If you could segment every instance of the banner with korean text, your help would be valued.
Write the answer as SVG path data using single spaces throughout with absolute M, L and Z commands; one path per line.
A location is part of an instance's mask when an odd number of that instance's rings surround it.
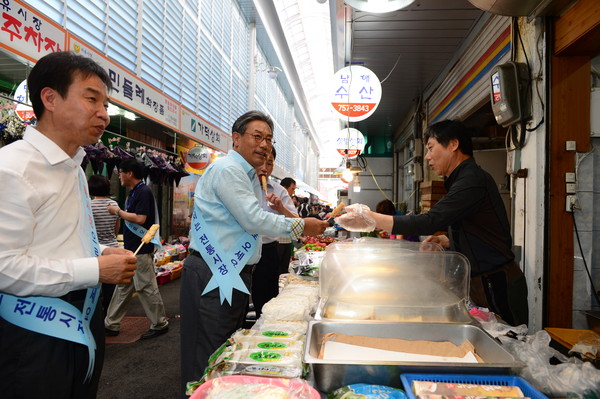
M 226 153 L 232 146 L 232 142 L 231 135 L 215 127 L 214 126 L 185 108 L 181 106 L 181 119 L 180 117 L 181 124 L 180 128 L 181 132 L 194 139 L 202 142 L 215 149 Z
M 176 102 L 144 82 L 134 75 L 102 55 L 94 49 L 72 35 L 68 34 L 68 49 L 78 54 L 91 58 L 103 67 L 108 73 L 113 85 L 113 89 L 110 95 L 112 100 L 129 109 L 175 130 L 179 129 L 179 113 L 180 105 Z
M 15 0 L 2 0 L 0 3 L 0 47 L 7 50 L 32 62 L 37 62 L 38 59 L 49 53 L 64 50 L 66 45 L 67 35 L 66 31 L 54 22 L 44 16 L 22 2 Z

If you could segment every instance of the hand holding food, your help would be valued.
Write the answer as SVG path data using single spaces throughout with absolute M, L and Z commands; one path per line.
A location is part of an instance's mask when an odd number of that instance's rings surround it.
M 323 221 L 319 219 L 311 217 L 303 218 L 304 226 L 303 235 L 308 236 L 316 236 L 322 234 L 329 225 L 327 221 Z
M 264 175 L 260 176 L 261 180 L 262 187 L 266 194 L 268 191 L 267 183 L 266 179 L 266 176 Z
M 145 235 L 141 238 L 141 243 L 140 245 L 135 252 L 134 257 L 145 243 L 146 244 L 150 243 L 156 234 L 160 226 L 159 224 L 153 224 L 148 230 Z
M 99 281 L 103 283 L 116 284 L 127 284 L 131 282 L 137 266 L 137 258 L 129 251 L 124 250 L 120 253 L 111 250 L 108 255 L 106 249 L 102 256 L 98 257 L 99 271 Z M 117 250 L 117 248 L 112 249 Z
M 332 219 L 339 215 L 345 206 L 344 202 L 342 202 L 335 208 L 334 208 L 330 215 L 330 219 Z
M 335 221 L 339 226 L 349 231 L 362 232 L 370 232 L 374 230 L 376 226 L 376 222 L 374 218 L 370 216 L 370 209 L 368 206 L 361 204 L 353 204 L 345 207 L 346 213 L 336 218 Z

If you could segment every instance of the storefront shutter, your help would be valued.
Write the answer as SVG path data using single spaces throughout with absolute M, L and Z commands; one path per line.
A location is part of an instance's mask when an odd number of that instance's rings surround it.
M 511 17 L 493 15 L 475 37 L 471 44 L 467 47 L 447 74 L 445 78 L 427 99 L 428 105 L 427 110 L 428 122 L 431 123 L 446 119 L 462 119 L 469 115 L 489 97 L 489 70 L 494 66 L 510 60 L 511 36 Z

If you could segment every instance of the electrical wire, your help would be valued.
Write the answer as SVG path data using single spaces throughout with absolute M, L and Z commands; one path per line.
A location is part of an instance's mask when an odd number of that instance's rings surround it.
M 382 80 L 379 82 L 382 84 L 386 81 L 395 69 L 398 63 L 401 56 L 401 54 L 399 54 L 397 58 L 395 63 L 390 71 L 386 77 Z
M 579 248 L 588 277 L 589 278 L 593 293 L 598 305 L 600 305 L 600 299 L 596 290 L 594 286 L 592 277 L 590 272 L 583 252 L 581 243 L 576 222 L 575 213 L 576 208 L 573 207 L 571 214 L 573 219 L 573 224 Z M 575 166 L 575 181 L 578 182 L 579 181 L 578 177 L 580 166 L 583 160 L 595 152 L 598 147 L 592 145 L 592 149 L 577 159 Z

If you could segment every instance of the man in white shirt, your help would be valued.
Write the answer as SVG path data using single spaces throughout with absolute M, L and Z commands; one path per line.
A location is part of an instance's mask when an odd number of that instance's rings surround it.
M 291 241 L 289 237 L 267 236 L 262 236 L 262 248 L 261 257 L 254 269 L 252 276 L 252 285 L 251 294 L 257 320 L 261 315 L 263 305 L 271 299 L 277 296 L 279 291 L 279 276 L 282 263 L 289 265 L 291 248 Z M 267 157 L 265 163 L 256 169 L 259 180 L 264 176 L 267 182 L 268 194 L 273 194 L 277 197 L 270 202 L 268 202 L 262 197 L 261 206 L 265 211 L 279 215 L 283 215 L 290 218 L 297 218 L 298 216 L 292 201 L 286 189 L 274 181 L 270 179 L 271 174 L 273 170 L 276 153 L 275 147 L 273 147 L 271 152 Z M 279 252 L 280 240 L 287 240 L 287 244 L 283 245 L 288 248 L 287 255 L 283 254 L 283 260 Z
M 80 165 L 85 154 L 81 146 L 96 143 L 110 122 L 106 111 L 111 82 L 105 70 L 91 59 L 68 52 L 57 52 L 42 57 L 31 71 L 27 82 L 32 106 L 38 121 L 36 127 L 28 126 L 24 138 L 0 149 L 0 204 L 0 351 L 0 391 L 3 397 L 95 398 L 104 357 L 104 330 L 101 305 L 96 306 L 99 295 L 99 283 L 128 283 L 134 274 L 136 259 L 130 251 L 98 245 L 86 180 Z

